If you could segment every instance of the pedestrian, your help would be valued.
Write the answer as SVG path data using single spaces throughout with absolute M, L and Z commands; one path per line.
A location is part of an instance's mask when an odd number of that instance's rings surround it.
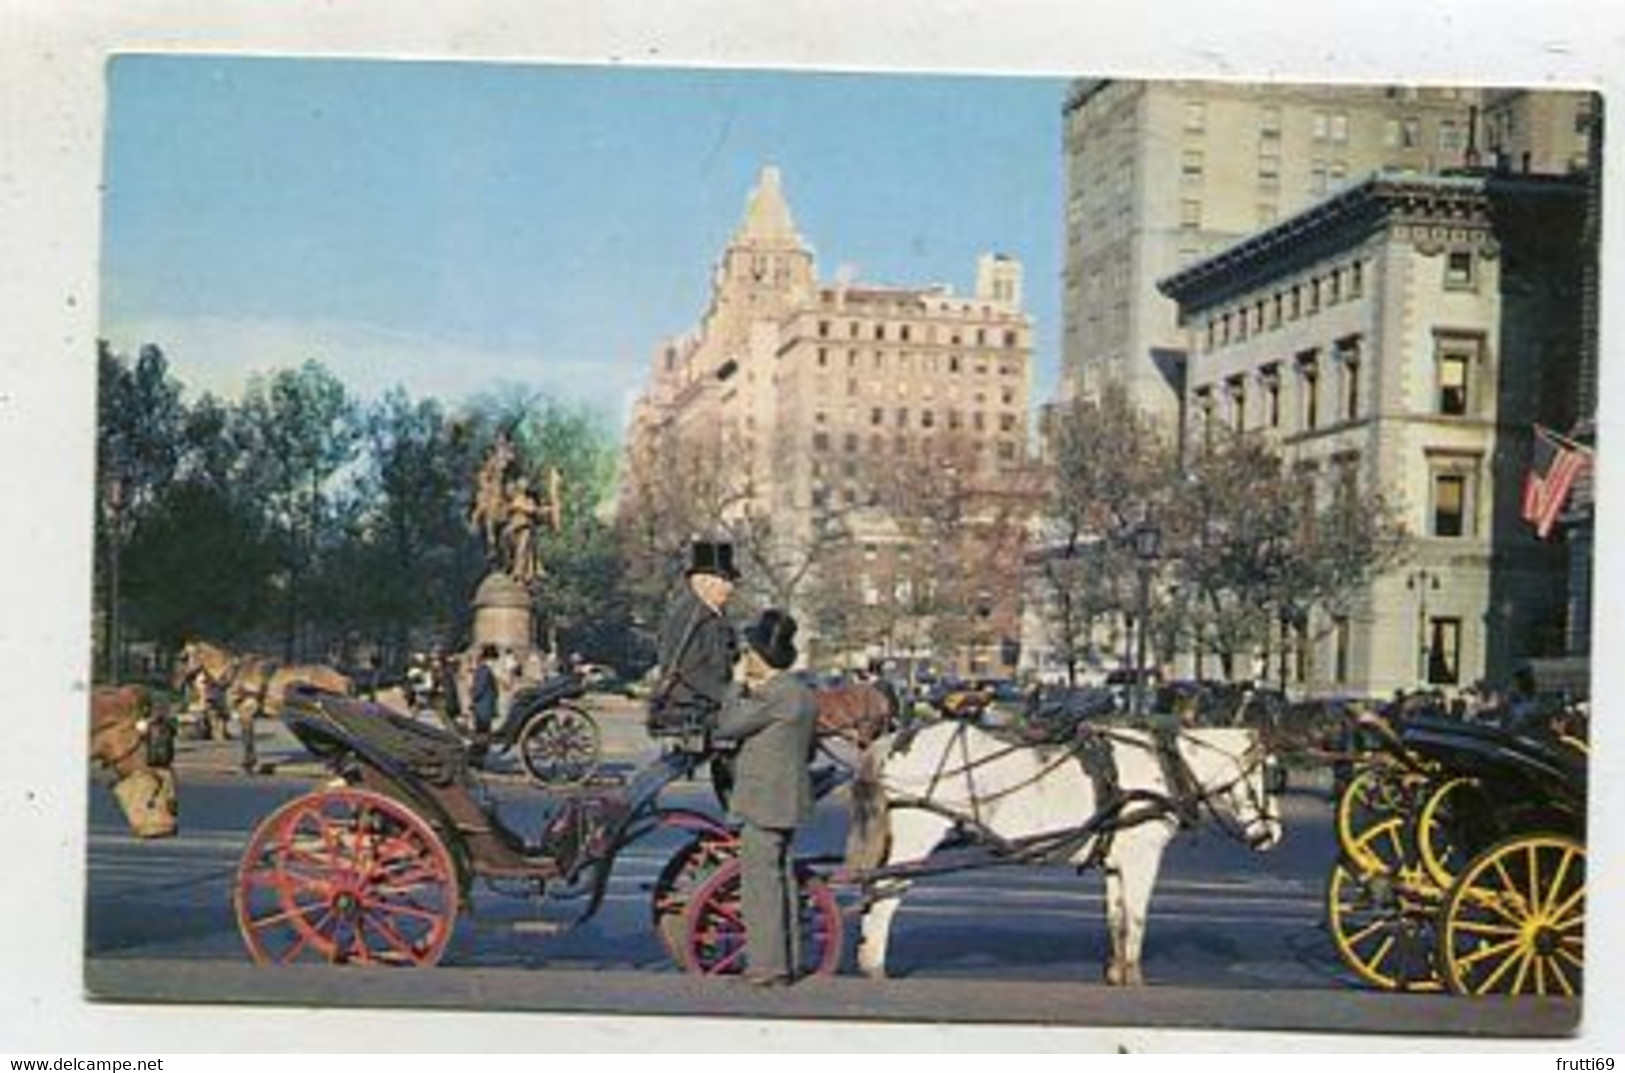
M 659 677 L 650 699 L 649 730 L 653 736 L 680 739 L 685 750 L 705 751 L 718 713 L 731 684 L 738 655 L 738 639 L 725 611 L 740 576 L 734 564 L 734 546 L 726 541 L 699 540 L 692 543 L 685 580 L 668 609 L 658 639 Z M 727 756 L 718 755 L 713 762 L 712 775 L 720 799 L 724 801 L 732 780 Z
M 470 749 L 470 759 L 477 765 L 483 762 L 488 752 L 492 727 L 497 714 L 499 694 L 496 667 L 498 652 L 494 645 L 488 643 L 482 646 L 472 679 L 470 691 L 470 699 L 474 728 L 474 739 Z
M 746 931 L 746 979 L 761 986 L 790 983 L 798 960 L 797 894 L 791 851 L 796 828 L 812 818 L 814 801 L 810 769 L 818 709 L 812 691 L 788 670 L 796 661 L 794 617 L 770 608 L 744 634 L 746 646 L 738 685 L 733 687 L 717 722 L 717 736 L 738 743 L 737 782 L 729 806 L 729 818 L 741 825 L 742 913 Z

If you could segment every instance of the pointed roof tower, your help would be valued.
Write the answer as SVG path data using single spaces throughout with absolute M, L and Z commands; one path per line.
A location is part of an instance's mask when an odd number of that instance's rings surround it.
M 740 228 L 735 237 L 734 244 L 759 248 L 783 248 L 805 249 L 805 243 L 798 232 L 783 194 L 779 169 L 772 164 L 763 168 L 757 185 L 751 193 Z

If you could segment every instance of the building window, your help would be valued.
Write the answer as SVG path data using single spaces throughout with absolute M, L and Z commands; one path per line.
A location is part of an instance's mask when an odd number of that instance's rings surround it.
M 1183 183 L 1187 185 L 1199 185 L 1203 182 L 1204 168 L 1204 154 L 1199 150 L 1187 150 L 1182 153 L 1181 164 L 1181 178 Z
M 849 337 L 854 339 L 859 337 L 860 333 L 860 325 L 858 321 L 849 322 Z
M 1457 685 L 1460 679 L 1461 619 L 1456 617 L 1429 617 L 1426 662 L 1428 683 L 1432 685 Z
M 1318 141 L 1326 140 L 1329 134 L 1329 117 L 1327 113 L 1317 111 L 1312 114 L 1312 137 Z
M 1261 108 L 1260 131 L 1261 137 L 1268 139 L 1279 138 L 1281 131 L 1281 112 L 1278 105 L 1266 105 Z
M 1350 670 L 1350 647 L 1351 635 L 1349 619 L 1345 616 L 1335 616 L 1332 621 L 1333 682 L 1339 684 L 1348 683 Z
M 1403 120 L 1400 135 L 1400 147 L 1407 149 L 1419 148 L 1422 142 L 1421 125 L 1420 119 L 1415 117 L 1408 117 Z
M 813 449 L 820 452 L 828 450 L 830 445 L 830 438 L 827 432 L 820 431 L 814 434 L 812 442 Z
M 1318 393 L 1319 379 L 1318 356 L 1313 350 L 1298 356 L 1297 363 L 1299 378 L 1300 412 L 1300 428 L 1304 431 L 1312 431 L 1318 427 Z
M 1015 348 L 1018 344 L 1018 332 L 1014 330 L 1006 330 L 1004 333 L 1004 345 L 1008 348 Z
M 1461 130 L 1454 120 L 1445 119 L 1440 121 L 1438 133 L 1438 146 L 1441 154 L 1453 154 L 1459 152 L 1462 148 Z
M 921 412 L 921 426 L 928 429 L 934 427 L 935 421 L 935 412 L 928 409 Z
M 1481 338 L 1475 336 L 1440 334 L 1435 339 L 1437 395 L 1437 413 L 1451 416 L 1466 416 L 1472 413 L 1476 401 L 1472 387 L 1479 361 L 1482 344 Z
M 1185 108 L 1184 131 L 1191 133 L 1201 133 L 1205 131 L 1206 123 L 1206 103 L 1202 101 L 1188 101 Z
M 1230 422 L 1232 430 L 1238 434 L 1244 432 L 1246 428 L 1246 398 L 1245 379 L 1239 375 L 1227 380 L 1227 392 L 1230 411 Z
M 1363 293 L 1363 262 L 1356 260 L 1351 263 L 1349 271 L 1349 295 L 1350 299 L 1362 297 Z
M 1398 148 L 1401 140 L 1401 126 L 1398 119 L 1387 119 L 1384 125 L 1383 145 L 1387 148 Z
M 1460 470 L 1436 471 L 1433 475 L 1432 536 L 1449 538 L 1470 536 L 1469 515 L 1470 474 Z
M 819 320 L 817 328 L 819 338 L 828 338 L 830 331 L 830 322 L 826 320 Z
M 949 370 L 952 374 L 960 371 L 961 363 L 959 356 L 955 355 L 950 357 L 949 362 Z
M 874 338 L 878 341 L 883 341 L 886 337 L 885 323 L 876 323 L 874 327 Z
M 1316 160 L 1311 163 L 1310 178 L 1310 192 L 1318 196 L 1327 192 L 1327 164 L 1321 160 Z
M 856 433 L 848 432 L 844 438 L 844 448 L 847 453 L 857 453 L 859 449 L 859 437 Z
M 1016 446 L 1013 442 L 1005 441 L 1001 441 L 998 446 L 998 452 L 999 456 L 1002 461 L 1011 462 L 1015 460 L 1016 456 Z
M 1269 428 L 1276 429 L 1280 428 L 1281 410 L 1281 387 L 1279 366 L 1273 363 L 1260 369 L 1260 377 L 1263 387 L 1265 403 L 1265 421 Z
M 1348 116 L 1344 113 L 1334 113 L 1329 118 L 1329 136 L 1331 141 L 1338 143 L 1348 142 Z
M 1476 285 L 1475 271 L 1476 258 L 1471 250 L 1453 250 L 1446 254 L 1444 273 L 1444 288 L 1452 290 L 1472 290 Z
M 1200 200 L 1192 199 L 1183 199 L 1181 203 L 1181 227 L 1185 229 L 1194 230 L 1200 229 L 1202 224 L 1202 204 Z
M 876 407 L 871 410 L 871 424 L 877 426 L 883 424 L 884 420 L 884 411 L 881 407 Z
M 1359 336 L 1352 336 L 1337 342 L 1336 356 L 1342 380 L 1341 389 L 1343 419 L 1352 421 L 1359 417 L 1360 392 L 1361 342 Z
M 896 426 L 899 428 L 906 428 L 908 423 L 908 412 L 907 408 L 898 408 L 896 411 Z
M 1211 388 L 1203 387 L 1196 391 L 1197 407 L 1197 412 L 1199 416 L 1199 428 L 1201 441 L 1204 447 L 1211 447 L 1213 438 L 1215 419 L 1215 406 Z

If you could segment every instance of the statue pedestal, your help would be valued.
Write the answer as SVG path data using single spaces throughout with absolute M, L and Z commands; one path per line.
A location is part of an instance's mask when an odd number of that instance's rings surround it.
M 505 572 L 492 572 L 481 582 L 472 600 L 473 619 L 471 635 L 471 649 L 476 655 L 486 643 L 495 646 L 499 651 L 510 650 L 523 659 L 534 647 L 534 613 L 529 592 Z

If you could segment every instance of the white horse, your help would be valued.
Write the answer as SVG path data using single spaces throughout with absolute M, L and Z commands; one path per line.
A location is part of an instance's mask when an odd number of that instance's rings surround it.
M 1266 752 L 1251 728 L 1177 730 L 1163 749 L 1148 730 L 1093 728 L 1074 745 L 1013 745 L 960 721 L 931 725 L 894 753 L 895 735 L 880 739 L 865 755 L 853 792 L 853 825 L 848 864 L 859 872 L 871 861 L 896 872 L 870 882 L 871 900 L 862 917 L 858 965 L 867 976 L 884 976 L 888 933 L 913 865 L 928 873 L 927 857 L 952 831 L 1005 856 L 1103 867 L 1111 955 L 1105 974 L 1108 984 L 1142 985 L 1140 960 L 1149 902 L 1163 852 L 1181 827 L 1205 811 L 1227 832 L 1258 850 L 1270 849 L 1283 835 L 1278 809 L 1265 784 Z M 1091 754 L 1111 761 L 1084 763 Z

